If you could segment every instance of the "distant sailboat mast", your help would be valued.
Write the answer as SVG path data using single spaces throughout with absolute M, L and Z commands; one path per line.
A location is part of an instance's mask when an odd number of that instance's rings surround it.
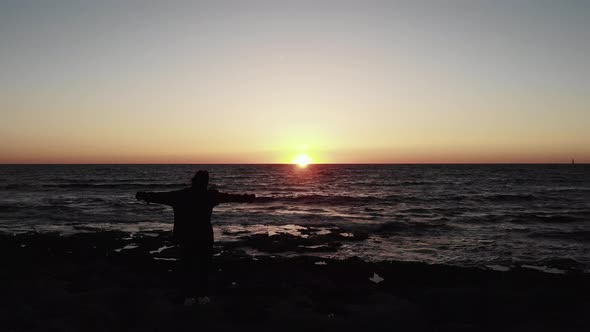
M 571 164 L 574 165 L 575 163 L 574 158 L 572 158 L 572 160 Z

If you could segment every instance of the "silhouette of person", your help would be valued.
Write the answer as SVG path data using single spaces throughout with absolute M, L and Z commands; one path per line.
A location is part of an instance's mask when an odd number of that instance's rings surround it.
M 254 202 L 255 194 L 234 194 L 222 193 L 213 189 L 208 189 L 209 173 L 205 170 L 199 170 L 192 179 L 192 186 L 181 190 L 166 192 L 137 192 L 136 198 L 146 202 L 164 204 L 172 206 L 174 211 L 174 220 L 173 235 L 175 242 L 180 246 L 180 255 L 183 290 L 185 298 L 185 306 L 195 303 L 195 296 L 200 304 L 209 303 L 208 292 L 208 271 L 212 258 L 214 237 L 211 222 L 212 209 L 219 204 L 233 202 Z

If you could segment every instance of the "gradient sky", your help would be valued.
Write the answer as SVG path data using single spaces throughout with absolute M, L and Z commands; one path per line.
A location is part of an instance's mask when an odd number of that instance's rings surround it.
M 568 162 L 573 157 L 580 162 L 590 162 L 590 1 L 300 1 L 12 1 L 0 0 L 0 163 L 250 163 L 289 162 L 297 153 L 306 152 L 317 162 Z

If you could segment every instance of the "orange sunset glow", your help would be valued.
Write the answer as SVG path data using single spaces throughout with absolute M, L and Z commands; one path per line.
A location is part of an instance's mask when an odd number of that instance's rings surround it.
M 54 8 L 45 3 L 32 8 L 6 5 L 0 12 L 0 39 L 4 45 L 0 60 L 0 163 L 291 163 L 297 154 L 306 152 L 315 163 L 541 163 L 590 162 L 590 100 L 588 28 L 583 10 L 553 5 L 535 7 L 502 5 L 446 6 L 434 2 L 426 6 L 383 2 L 349 3 L 334 7 L 311 3 L 253 2 L 247 6 L 174 2 L 168 5 L 153 3 L 138 11 L 125 2 L 115 9 L 101 3 Z
M 293 163 L 295 164 L 302 168 L 304 168 L 308 166 L 308 165 L 312 163 L 312 160 L 310 156 L 306 154 L 299 154 L 294 158 Z

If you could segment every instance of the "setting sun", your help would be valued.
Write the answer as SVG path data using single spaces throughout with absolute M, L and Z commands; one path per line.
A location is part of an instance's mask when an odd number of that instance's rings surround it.
M 294 158 L 293 163 L 298 165 L 300 167 L 307 167 L 311 162 L 312 164 L 312 160 L 310 156 L 306 154 L 299 154 Z

